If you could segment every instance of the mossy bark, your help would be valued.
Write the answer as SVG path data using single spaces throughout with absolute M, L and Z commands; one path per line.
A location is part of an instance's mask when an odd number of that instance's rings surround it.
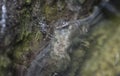
M 0 76 L 23 76 L 23 74 L 26 70 L 26 69 L 30 63 L 35 54 L 39 51 L 40 46 L 42 38 L 42 34 L 41 32 L 38 24 L 36 24 L 37 22 L 33 20 L 33 18 L 32 14 L 34 13 L 33 10 L 33 6 L 35 5 L 32 0 L 25 0 L 27 1 L 22 0 L 18 0 L 16 1 L 6 1 L 7 15 L 8 16 L 7 21 L 7 26 L 9 27 L 6 27 L 4 34 L 0 34 L 1 37 L 0 42 L 0 60 Z M 39 11 L 39 13 L 38 16 L 40 13 Z M 0 3 L 2 3 L 1 1 Z
M 78 46 L 78 48 L 76 48 L 76 43 L 73 43 L 73 47 L 75 47 L 76 49 L 70 54 L 71 60 L 71 62 L 69 66 L 65 71 L 61 73 L 62 75 L 62 76 L 66 75 L 67 76 L 119 76 L 120 72 L 120 68 L 119 70 L 120 64 L 120 59 L 119 55 L 120 53 L 119 49 L 120 45 L 120 41 L 119 36 L 120 30 L 119 23 L 120 25 L 119 18 L 114 18 L 112 19 L 104 20 L 104 21 L 98 24 L 87 33 L 83 36 L 84 38 L 80 41 L 82 41 L 80 45 L 82 46 Z M 74 38 L 75 40 L 78 39 L 77 41 L 78 43 L 80 39 L 79 39 L 77 34 L 76 38 Z
M 96 27 L 93 31 L 92 29 L 92 33 L 90 37 L 90 40 L 92 40 L 92 44 L 90 45 L 90 49 L 88 50 L 92 53 L 91 55 L 86 61 L 83 66 L 82 69 L 81 74 L 82 72 L 82 76 L 102 76 L 100 75 L 105 76 L 119 76 L 120 72 L 120 68 L 119 70 L 120 64 L 120 55 L 119 57 L 120 51 L 119 49 L 120 45 L 120 41 L 119 37 L 120 29 L 119 25 L 120 23 L 118 18 L 112 18 L 112 19 L 105 22 L 101 23 L 99 27 Z
M 79 12 L 73 11 L 71 11 L 66 2 L 63 0 L 56 1 L 57 0 L 18 0 L 14 2 L 7 1 L 8 15 L 7 23 L 8 27 L 7 27 L 4 35 L 0 35 L 1 36 L 0 41 L 0 76 L 24 76 L 31 62 L 37 55 L 41 50 L 42 46 L 46 45 L 48 43 L 49 39 L 44 40 L 43 37 L 45 37 L 40 30 L 40 25 L 39 23 L 44 17 L 48 25 L 53 28 L 55 28 L 51 25 L 56 22 L 56 21 L 60 19 L 64 19 L 68 21 L 70 20 L 74 20 L 76 17 L 76 13 L 78 16 L 78 18 L 82 16 L 80 15 L 79 17 Z M 120 30 L 119 23 L 120 25 L 119 18 L 115 18 L 111 19 L 110 18 L 98 24 L 94 28 L 92 27 L 89 32 L 84 34 L 85 35 L 78 35 L 78 33 L 76 33 L 70 43 L 73 50 L 72 52 L 69 52 L 70 58 L 69 62 L 65 61 L 66 62 L 68 66 L 62 69 L 61 65 L 59 66 L 62 71 L 56 72 L 58 73 L 53 73 L 53 75 L 64 76 L 119 76 L 120 74 L 120 51 L 119 49 L 120 45 L 120 41 L 119 36 Z M 56 65 L 53 64 L 55 64 L 56 60 L 51 61 L 49 59 L 50 66 L 51 71 L 50 70 L 44 71 L 47 75 L 49 75 L 49 71 L 52 72 L 56 70 Z M 91 10 L 93 6 L 94 5 L 90 5 L 90 9 L 86 11 L 87 15 Z M 54 31 L 50 28 L 47 30 L 51 30 L 48 32 Z M 84 7 L 84 8 L 88 7 L 86 3 Z M 62 64 L 63 63 L 61 61 L 57 60 L 59 62 L 61 62 L 60 64 Z

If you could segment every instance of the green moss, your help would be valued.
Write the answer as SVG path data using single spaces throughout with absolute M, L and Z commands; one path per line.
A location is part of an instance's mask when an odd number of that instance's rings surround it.
M 45 5 L 44 8 L 45 18 L 46 16 L 47 21 L 49 21 L 54 20 L 57 14 L 57 6 L 56 5 L 52 6 Z
M 5 56 L 0 56 L 0 67 L 2 67 L 6 68 L 7 66 L 10 62 L 9 58 Z
M 0 76 L 5 76 L 5 75 L 7 71 L 7 69 L 6 69 L 9 65 L 11 63 L 9 59 L 6 55 L 1 55 L 0 58 Z
M 85 37 L 81 39 L 82 41 L 81 43 L 80 41 L 80 37 L 72 37 L 73 42 L 72 41 L 73 46 L 72 46 L 74 50 L 70 55 L 71 59 L 71 62 L 69 66 L 69 69 L 67 69 L 67 76 L 116 76 L 120 74 L 120 49 L 119 51 L 120 43 L 120 27 L 120 23 L 118 18 L 112 18 L 114 19 L 106 20 L 104 21 L 99 24 L 90 31 L 89 32 Z M 79 47 L 78 49 L 79 45 L 81 45 L 80 48 Z M 76 34 L 75 32 L 74 36 Z M 76 43 L 73 43 L 74 41 Z
M 21 21 L 18 32 L 17 36 L 18 35 L 15 41 L 13 52 L 13 58 L 14 58 L 13 62 L 16 64 L 21 64 L 26 65 L 29 60 L 26 59 L 28 59 L 27 56 L 29 54 L 32 52 L 34 53 L 39 48 L 40 40 L 42 39 L 42 35 L 40 31 L 40 29 L 35 26 L 38 26 L 34 24 L 32 25 L 31 20 L 32 19 L 31 14 L 31 8 L 24 8 L 20 11 L 19 12 L 20 14 L 19 19 L 20 23 Z M 35 25 L 34 27 L 36 27 L 36 28 L 30 27 L 32 26 Z M 35 31 L 32 31 L 33 30 Z
M 112 20 L 105 22 L 101 23 L 99 27 L 95 27 L 97 28 L 93 30 L 90 39 L 91 37 L 92 42 L 94 40 L 91 45 L 89 51 L 93 52 L 92 53 L 91 57 L 88 58 L 82 69 L 82 76 L 115 76 L 120 73 L 120 49 L 119 51 L 120 43 L 120 26 L 119 26 L 120 24 L 119 19 L 112 19 Z
M 13 53 L 15 60 L 15 62 L 20 63 L 22 62 L 23 63 L 22 61 L 27 61 L 26 58 L 24 58 L 26 55 L 30 53 L 30 52 L 35 52 L 35 50 L 39 47 L 40 40 L 42 39 L 42 36 L 40 32 L 36 32 L 38 33 L 32 33 L 30 34 L 25 38 L 21 41 L 19 42 L 21 43 L 16 44 L 14 51 L 14 55 Z M 25 62 L 25 64 L 26 64 L 26 63 Z M 33 51 L 33 50 L 34 50 L 34 51 Z
M 74 51 L 71 55 L 71 61 L 70 65 L 69 72 L 68 76 L 76 76 L 76 71 L 79 70 L 80 66 L 81 63 L 82 65 L 84 54 L 85 56 L 85 51 L 84 50 L 79 48 L 79 50 L 74 50 Z
M 26 0 L 26 3 L 29 4 L 31 3 L 31 0 Z
M 58 2 L 53 2 L 50 4 L 45 3 L 43 6 L 42 12 L 44 13 L 44 17 L 45 16 L 47 21 L 50 22 L 56 20 L 60 18 L 64 15 L 65 15 L 64 11 L 65 12 L 64 8 L 65 10 L 65 1 L 60 1 Z M 58 5 L 58 3 L 59 3 L 59 4 Z M 58 6 L 59 5 L 61 6 Z M 60 10 L 61 10 L 61 11 L 60 12 Z
M 11 46 L 10 44 L 10 49 L 6 49 L 8 50 L 3 53 L 7 54 L 7 55 L 2 55 L 0 53 L 0 76 L 8 76 L 8 74 L 7 70 L 11 69 L 11 68 L 15 69 L 16 65 L 24 65 L 26 67 L 31 63 L 29 62 L 31 57 L 32 57 L 33 54 L 31 54 L 37 52 L 35 51 L 40 51 L 38 50 L 40 46 L 40 42 L 42 38 L 42 35 L 39 28 L 38 29 L 37 25 L 35 25 L 31 22 L 33 22 L 32 20 L 31 13 L 32 9 L 30 4 L 29 7 L 26 5 L 31 3 L 31 0 L 26 0 L 26 4 L 21 7 L 21 9 L 17 10 L 16 11 L 18 17 L 17 18 L 16 17 L 17 21 L 21 22 L 17 25 L 16 24 L 15 31 L 16 29 L 15 33 L 15 37 L 14 42 L 13 41 Z M 8 39 L 7 38 L 9 38 L 9 36 L 5 38 L 7 39 L 6 40 L 6 44 L 8 44 L 8 40 L 10 39 Z M 8 54 L 9 52 L 9 57 L 7 57 L 8 55 Z M 24 0 L 23 4 L 25 2 Z M 12 76 L 14 75 L 9 75 Z M 14 31 L 14 28 L 13 29 Z
M 30 12 L 27 8 L 23 8 L 20 12 L 22 16 L 19 17 L 21 23 L 20 26 L 20 30 L 19 34 L 20 32 L 18 41 L 23 40 L 21 39 L 25 39 L 23 38 L 26 37 L 31 33 L 29 29 L 30 28 L 29 24 L 31 16 L 30 18 Z

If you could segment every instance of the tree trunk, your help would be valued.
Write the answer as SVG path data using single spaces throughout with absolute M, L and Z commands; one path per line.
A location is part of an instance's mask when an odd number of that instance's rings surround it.
M 119 13 L 118 8 L 119 4 L 111 4 L 114 3 L 118 3 L 118 0 L 111 0 L 107 2 L 106 0 L 8 0 L 0 0 L 0 76 L 120 76 L 120 51 L 119 49 L 120 45 L 120 41 L 119 37 L 120 29 Z M 113 9 L 108 9 L 111 7 Z M 115 7 L 112 5 L 116 5 Z

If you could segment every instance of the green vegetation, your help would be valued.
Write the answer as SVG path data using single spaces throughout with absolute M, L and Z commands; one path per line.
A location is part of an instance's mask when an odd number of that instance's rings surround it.
M 116 75 L 120 74 L 120 49 L 119 51 L 120 45 L 120 23 L 118 18 L 116 19 L 115 18 L 111 19 L 112 20 L 106 22 L 102 22 L 99 26 L 100 27 L 96 27 L 92 32 L 90 37 L 91 43 L 89 51 L 93 53 L 91 55 L 84 64 L 82 68 L 82 76 L 118 76 Z
M 70 58 L 69 58 L 67 53 L 65 57 L 66 58 L 58 59 L 59 57 L 52 55 L 53 58 L 51 59 L 47 58 L 48 64 L 45 68 L 44 73 L 47 75 L 52 72 L 62 72 L 67 68 L 68 64 L 69 66 L 66 72 L 68 76 L 116 76 L 120 75 L 120 23 L 119 18 L 112 18 L 114 19 L 107 20 L 102 22 L 95 27 L 91 29 L 91 31 L 84 37 L 80 37 L 73 39 L 73 42 L 71 41 L 73 45 L 73 49 L 74 49 L 71 54 L 70 52 Z M 25 0 L 25 5 L 24 5 L 18 10 L 16 10 L 16 13 L 19 13 L 18 17 L 18 21 L 21 22 L 12 30 L 17 29 L 15 39 L 12 45 L 10 45 L 10 47 L 11 49 L 4 52 L 5 53 L 0 54 L 0 76 L 8 76 L 6 75 L 5 75 L 8 69 L 8 68 L 17 70 L 16 69 L 17 66 L 21 65 L 25 66 L 25 68 L 29 66 L 30 63 L 36 52 L 40 51 L 41 48 L 40 47 L 41 41 L 43 37 L 41 33 L 39 28 L 36 26 L 40 26 L 38 24 L 32 23 L 34 21 L 32 15 L 33 8 L 31 4 L 32 0 Z M 48 23 L 50 22 L 54 22 L 54 21 L 62 18 L 68 16 L 68 21 L 71 15 L 73 15 L 73 11 L 72 13 L 65 8 L 66 4 L 64 1 L 60 0 L 60 7 L 59 7 L 57 2 L 50 2 L 54 4 L 47 4 L 47 1 L 46 3 L 42 0 L 40 1 L 44 3 L 43 4 L 39 6 L 38 4 L 39 4 L 40 0 L 38 0 L 38 3 L 35 7 L 34 11 L 35 16 L 39 16 L 36 13 L 37 10 L 37 13 L 42 13 Z M 6 38 L 5 44 L 10 43 L 9 41 L 10 40 Z M 80 1 L 85 1 L 83 0 L 82 0 Z M 77 32 L 79 31 L 77 30 L 76 30 Z M 28 5 L 29 3 L 29 7 Z
M 16 63 L 25 65 L 29 64 L 27 63 L 28 61 L 26 57 L 27 54 L 31 53 L 35 53 L 39 47 L 40 42 L 42 38 L 42 35 L 39 28 L 38 29 L 36 25 L 34 29 L 31 27 L 36 24 L 32 24 L 31 21 L 32 17 L 31 19 L 31 8 L 28 8 L 30 9 L 24 7 L 20 12 L 19 10 L 20 14 L 19 19 L 21 23 L 20 22 L 20 26 L 18 32 L 18 36 L 15 42 L 14 48 L 13 51 L 14 62 L 16 65 Z M 30 30 L 32 29 L 35 31 Z
M 26 0 L 26 3 L 29 4 L 31 3 L 31 0 Z
M 5 69 L 9 66 L 7 65 L 10 65 L 11 61 L 9 59 L 6 55 L 1 55 L 0 58 L 0 76 L 5 76 L 5 75 L 7 71 L 7 69 Z
M 79 38 L 78 36 L 78 38 L 74 36 L 75 37 L 74 39 L 72 38 L 74 40 L 73 42 L 72 41 L 74 50 L 73 51 L 70 55 L 71 59 L 71 62 L 69 66 L 69 70 L 68 68 L 67 71 L 68 76 L 116 76 L 120 74 L 120 49 L 119 51 L 120 45 L 120 38 L 119 40 L 120 34 L 120 25 L 119 18 L 115 18 L 107 20 L 106 20 L 98 24 L 97 25 L 96 27 L 92 28 L 83 39 L 80 39 L 84 41 L 81 42 Z M 77 44 L 75 43 L 73 43 L 76 42 L 77 40 Z M 79 46 L 78 45 L 83 45 L 81 46 L 77 47 Z
M 62 17 L 65 13 L 64 14 L 65 10 L 64 11 L 65 7 L 65 1 L 59 1 L 59 4 L 56 2 L 52 2 L 51 4 L 47 4 L 47 1 L 45 5 L 43 5 L 42 11 L 44 16 L 45 16 L 47 21 L 50 22 L 51 22 L 58 19 Z M 61 6 L 59 8 L 58 4 L 59 5 Z

